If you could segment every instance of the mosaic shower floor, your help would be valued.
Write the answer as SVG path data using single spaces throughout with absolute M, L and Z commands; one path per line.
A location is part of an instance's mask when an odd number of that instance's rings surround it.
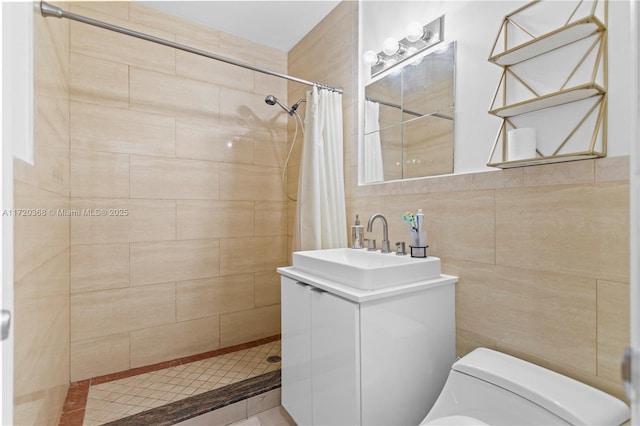
M 272 371 L 280 369 L 280 340 L 257 346 L 153 371 L 89 386 L 84 413 L 83 425 L 90 426 L 101 425 L 180 400 Z

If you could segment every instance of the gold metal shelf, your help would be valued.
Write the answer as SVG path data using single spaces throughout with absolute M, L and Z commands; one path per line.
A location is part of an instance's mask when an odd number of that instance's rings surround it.
M 497 167 L 502 169 L 547 164 L 580 160 L 599 158 L 607 156 L 603 153 L 586 152 L 582 153 L 575 153 L 549 156 L 518 160 L 490 163 L 486 164 L 491 167 Z
M 586 84 L 567 89 L 541 96 L 528 100 L 508 105 L 488 111 L 491 114 L 502 118 L 506 118 L 528 113 L 551 107 L 557 106 L 605 94 L 605 90 L 597 84 L 593 83 Z
M 527 60 L 580 40 L 597 33 L 606 31 L 606 27 L 596 16 L 589 16 L 575 22 L 507 50 L 503 52 L 490 57 L 489 61 L 501 66 L 510 66 Z
M 553 0 L 533 0 L 505 17 L 489 57 L 489 61 L 503 67 L 503 73 L 493 98 L 489 113 L 503 119 L 487 163 L 489 167 L 510 168 L 606 157 L 607 121 L 607 40 L 608 0 L 594 0 L 588 11 L 581 8 L 584 0 L 574 0 L 575 7 L 563 11 L 569 15 L 562 26 L 542 35 L 534 35 L 528 27 L 523 11 L 531 12 L 534 7 L 539 19 L 546 13 L 554 13 L 547 5 L 556 4 Z M 518 127 L 512 118 L 548 108 L 547 119 L 560 120 L 552 108 L 587 99 L 594 99 L 594 103 L 582 117 L 575 117 L 569 122 L 561 124 L 572 125 L 576 119 L 573 129 L 568 128 L 561 134 L 556 130 L 554 134 L 545 135 L 544 152 L 537 146 L 535 158 L 508 160 L 507 132 Z M 523 76 L 520 67 L 527 67 L 526 61 L 561 48 L 567 48 L 574 43 L 573 52 L 582 53 L 576 64 L 554 64 L 548 70 L 566 79 L 552 93 L 540 94 L 534 90 L 534 85 Z M 508 104 L 507 88 L 513 91 L 513 84 L 521 90 L 529 91 L 533 98 Z M 548 124 L 536 114 L 522 121 L 534 121 L 528 127 L 542 127 Z M 511 48 L 508 42 L 512 39 L 512 31 L 529 39 Z M 582 70 L 581 81 L 575 87 L 565 88 L 576 75 Z M 580 11 L 587 11 L 589 15 L 571 22 Z M 590 43 L 575 43 L 588 37 L 594 38 Z M 591 68 L 589 82 L 583 75 Z M 568 146 L 577 147 L 575 151 L 567 152 Z M 523 63 L 519 68 L 512 65 Z M 591 136 L 587 137 L 585 133 L 590 131 Z M 597 5 L 604 5 L 599 11 Z M 599 12 L 603 17 L 595 16 Z

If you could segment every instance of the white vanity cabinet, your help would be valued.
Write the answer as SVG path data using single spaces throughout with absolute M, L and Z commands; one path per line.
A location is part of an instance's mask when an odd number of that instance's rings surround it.
M 282 355 L 287 367 L 282 369 L 282 402 L 298 425 L 326 425 L 335 424 L 354 425 L 359 423 L 359 385 L 358 350 L 359 332 L 358 327 L 359 305 L 308 285 L 282 277 Z
M 289 268 L 278 268 L 281 275 L 282 343 L 282 404 L 298 425 L 416 425 L 425 417 L 441 390 L 455 357 L 455 320 L 454 285 L 458 278 L 447 276 L 419 283 L 381 290 L 356 290 Z

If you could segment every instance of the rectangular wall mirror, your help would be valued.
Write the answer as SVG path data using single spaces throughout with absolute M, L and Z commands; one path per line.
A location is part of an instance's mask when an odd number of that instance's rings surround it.
M 455 71 L 456 42 L 451 42 L 400 64 L 375 78 L 365 87 L 363 105 L 364 129 L 360 157 L 360 171 L 363 184 L 453 173 L 454 161 Z

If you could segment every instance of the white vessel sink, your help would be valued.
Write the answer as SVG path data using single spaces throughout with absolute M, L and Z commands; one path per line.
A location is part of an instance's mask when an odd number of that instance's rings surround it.
M 302 251 L 293 253 L 293 268 L 351 287 L 366 290 L 374 290 L 439 278 L 441 273 L 441 263 L 438 257 L 413 258 L 408 255 L 398 256 L 394 253 L 383 254 L 378 251 L 372 252 L 362 249 L 339 248 L 322 250 Z

